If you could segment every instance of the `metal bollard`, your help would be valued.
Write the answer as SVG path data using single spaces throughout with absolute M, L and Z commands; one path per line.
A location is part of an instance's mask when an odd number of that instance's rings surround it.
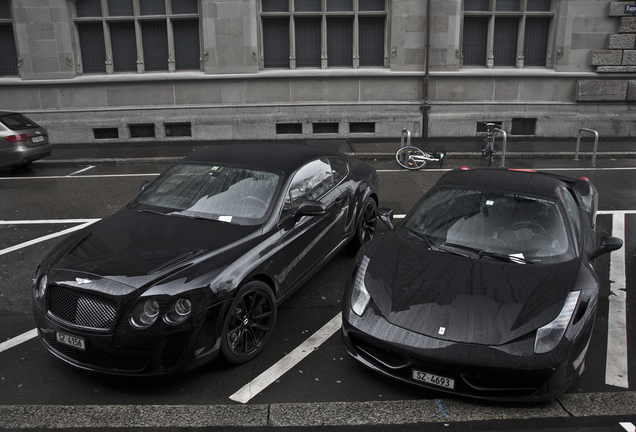
M 596 167 L 595 163 L 598 146 L 599 137 L 599 133 L 595 130 L 585 128 L 581 128 L 578 132 L 576 148 L 574 161 L 578 161 L 579 149 L 580 147 L 581 133 L 585 131 L 586 132 L 594 133 L 595 138 L 592 161 L 592 167 Z
M 493 131 L 496 132 L 501 132 L 503 135 L 503 145 L 502 150 L 501 163 L 500 167 L 505 169 L 505 160 L 506 152 L 507 140 L 507 136 L 506 132 L 500 129 L 494 127 Z M 494 141 L 493 144 L 494 146 Z

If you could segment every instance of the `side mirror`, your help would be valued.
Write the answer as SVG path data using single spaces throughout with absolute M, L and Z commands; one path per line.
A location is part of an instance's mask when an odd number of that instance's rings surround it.
M 323 203 L 316 201 L 310 200 L 305 201 L 299 206 L 297 214 L 304 216 L 318 216 L 322 215 L 326 213 L 326 207 Z
M 393 220 L 394 214 L 392 209 L 383 207 L 377 210 L 377 214 L 380 219 L 387 227 L 390 230 L 394 229 Z
M 623 240 L 619 238 L 613 237 L 602 237 L 598 246 L 595 251 L 594 251 L 589 255 L 589 259 L 593 260 L 604 254 L 620 249 L 623 245 Z
M 145 180 L 141 185 L 139 191 L 140 189 L 140 192 L 144 191 L 147 187 L 149 185 L 149 181 L 147 180 Z

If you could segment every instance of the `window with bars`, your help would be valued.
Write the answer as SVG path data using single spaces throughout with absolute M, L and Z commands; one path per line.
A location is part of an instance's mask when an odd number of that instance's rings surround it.
M 200 57 L 199 0 L 78 0 L 70 2 L 75 5 L 73 19 L 80 51 L 83 73 L 102 73 L 162 71 L 201 70 Z
M 538 66 L 544 67 L 549 66 L 550 41 L 552 36 L 556 6 L 552 4 L 558 0 L 464 0 L 464 9 L 462 53 L 463 66 L 511 67 Z
M 355 68 L 362 67 L 384 67 L 387 38 L 387 0 L 260 0 L 261 10 L 261 39 L 262 67 L 267 68 L 320 68 L 343 67 Z
M 14 75 L 18 75 L 18 59 L 15 40 L 10 6 L 8 0 L 0 0 L 0 76 Z

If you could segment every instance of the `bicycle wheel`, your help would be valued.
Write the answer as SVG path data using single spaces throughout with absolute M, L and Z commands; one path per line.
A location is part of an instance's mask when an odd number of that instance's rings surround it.
M 397 162 L 404 168 L 412 170 L 417 170 L 425 166 L 427 162 L 423 151 L 416 147 L 410 146 L 404 146 L 399 149 L 396 153 L 395 157 Z
M 485 139 L 482 146 L 481 150 L 483 159 L 484 161 L 488 161 L 488 165 L 489 167 L 494 159 L 494 153 L 493 144 L 491 140 L 487 139 Z

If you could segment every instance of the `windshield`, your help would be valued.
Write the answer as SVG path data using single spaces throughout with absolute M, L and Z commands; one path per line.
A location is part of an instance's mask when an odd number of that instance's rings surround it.
M 255 225 L 263 222 L 269 212 L 280 177 L 275 173 L 243 168 L 186 163 L 173 166 L 148 186 L 128 207 L 134 210 L 158 212 L 169 215 L 207 219 L 244 225 Z
M 415 209 L 400 226 L 400 232 L 404 239 L 413 236 L 426 239 L 430 248 L 446 252 L 457 250 L 475 252 L 470 256 L 507 258 L 508 262 L 527 263 L 549 263 L 566 261 L 574 258 L 574 252 L 563 216 L 556 202 L 529 196 L 486 191 L 444 188 L 440 188 L 432 192 L 417 204 Z

